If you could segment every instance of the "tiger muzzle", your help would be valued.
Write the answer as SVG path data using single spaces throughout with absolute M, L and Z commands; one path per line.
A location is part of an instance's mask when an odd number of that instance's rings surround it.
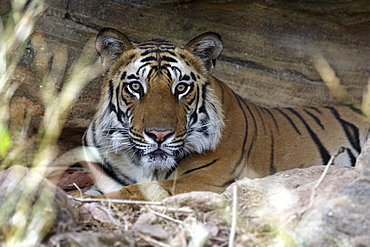
M 174 132 L 173 130 L 148 130 L 150 131 L 146 131 L 146 134 L 152 139 L 158 143 L 162 143 L 163 142 L 175 133 Z

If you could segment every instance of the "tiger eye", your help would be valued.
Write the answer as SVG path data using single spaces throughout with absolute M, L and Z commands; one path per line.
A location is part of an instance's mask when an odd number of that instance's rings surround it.
M 177 85 L 176 90 L 181 93 L 182 92 L 186 91 L 187 87 L 188 86 L 182 83 Z
M 136 91 L 140 90 L 141 86 L 141 84 L 136 82 L 135 82 L 130 85 L 132 90 Z

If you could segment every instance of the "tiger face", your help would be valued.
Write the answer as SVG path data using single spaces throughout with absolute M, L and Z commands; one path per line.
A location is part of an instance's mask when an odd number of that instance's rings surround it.
M 168 171 L 173 170 L 184 156 L 193 153 L 199 153 L 216 148 L 221 138 L 222 129 L 224 125 L 222 108 L 219 99 L 212 89 L 212 82 L 207 80 L 208 74 L 213 66 L 213 61 L 220 53 L 222 49 L 222 43 L 219 36 L 213 33 L 208 33 L 196 38 L 183 48 L 161 40 L 154 40 L 144 43 L 134 45 L 121 33 L 113 29 L 103 29 L 99 34 L 96 42 L 98 51 L 105 65 L 110 67 L 103 88 L 103 94 L 101 106 L 90 128 L 94 128 L 95 142 L 100 142 L 98 147 L 102 156 L 103 163 L 119 164 L 123 166 L 128 162 L 141 169 L 152 171 Z

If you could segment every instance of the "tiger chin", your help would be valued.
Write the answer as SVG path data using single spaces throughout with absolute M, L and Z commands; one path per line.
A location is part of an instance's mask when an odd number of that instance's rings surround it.
M 346 147 L 345 152 L 337 157 L 334 163 L 340 165 L 354 165 L 356 158 L 368 136 L 369 124 L 361 115 L 344 106 L 331 107 L 289 108 L 263 108 L 241 98 L 224 83 L 211 75 L 216 60 L 222 52 L 223 44 L 220 34 L 211 32 L 205 33 L 195 38 L 184 46 L 178 46 L 166 41 L 157 39 L 134 45 L 124 34 L 114 29 L 104 28 L 99 33 L 96 40 L 96 48 L 103 64 L 108 70 L 103 83 L 101 100 L 97 112 L 83 138 L 83 144 L 86 158 L 101 197 L 121 199 L 152 200 L 159 200 L 175 194 L 193 191 L 204 191 L 223 192 L 227 186 L 239 179 L 246 177 L 252 178 L 261 177 L 285 170 L 326 164 L 332 155 L 341 147 Z

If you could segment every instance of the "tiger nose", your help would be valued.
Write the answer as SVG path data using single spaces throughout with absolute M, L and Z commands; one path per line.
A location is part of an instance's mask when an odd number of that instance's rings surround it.
M 146 131 L 146 134 L 151 138 L 157 142 L 162 142 L 167 138 L 173 134 L 173 131 L 171 130 L 149 130 L 151 131 Z

